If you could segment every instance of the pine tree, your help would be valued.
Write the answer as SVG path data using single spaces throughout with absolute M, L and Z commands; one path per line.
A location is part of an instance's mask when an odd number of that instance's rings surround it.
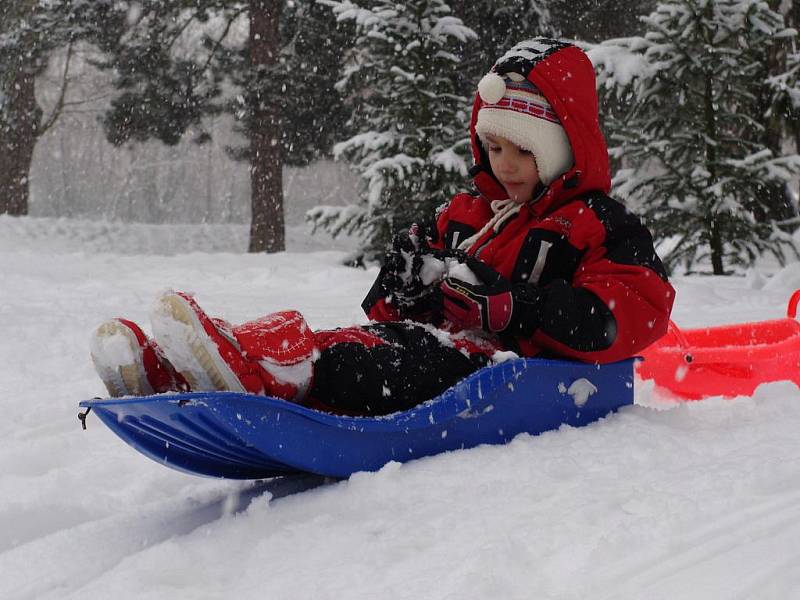
M 280 140 L 275 74 L 279 50 L 278 24 L 283 6 L 283 0 L 250 0 L 246 2 L 226 2 L 222 0 L 147 0 L 133 5 L 117 5 L 117 10 L 127 14 L 126 27 L 117 33 L 118 43 L 107 48 L 109 58 L 101 66 L 112 70 L 119 95 L 113 99 L 104 123 L 110 142 L 118 144 L 155 138 L 167 144 L 176 144 L 188 131 L 199 144 L 210 139 L 203 119 L 220 114 L 227 104 L 223 89 L 232 77 L 247 81 L 249 87 L 235 92 L 241 106 L 238 115 L 244 123 L 247 145 L 242 155 L 250 162 L 251 205 L 250 251 L 277 252 L 285 249 L 282 197 L 282 152 L 276 140 Z M 239 70 L 230 71 L 225 68 L 235 62 Z
M 443 0 L 414 0 L 400 4 L 390 0 L 374 0 L 367 8 L 350 1 L 319 0 L 332 8 L 338 19 L 355 23 L 358 35 L 353 52 L 346 59 L 344 74 L 338 85 L 355 106 L 351 125 L 356 134 L 334 148 L 336 156 L 349 162 L 362 178 L 362 192 L 357 202 L 344 207 L 319 207 L 309 212 L 311 221 L 335 234 L 359 232 L 363 239 L 361 251 L 366 258 L 372 258 L 383 250 L 394 231 L 406 227 L 415 220 L 429 217 L 437 207 L 462 188 L 467 174 L 469 98 L 461 92 L 465 86 L 459 57 L 454 52 L 458 45 L 477 36 L 457 18 Z
M 628 0 L 624 2 L 617 0 L 548 0 L 548 6 L 553 20 L 567 38 L 591 42 L 598 42 L 609 39 L 640 34 L 644 32 L 640 22 L 642 16 L 652 11 L 656 4 L 655 0 Z
M 560 33 L 554 23 L 550 11 L 551 0 L 451 0 L 450 5 L 454 14 L 476 33 L 477 39 L 461 44 L 459 50 L 463 60 L 464 70 L 473 87 L 501 55 L 517 43 L 535 37 L 558 37 Z
M 306 0 L 301 2 L 287 2 L 281 25 L 281 37 L 285 40 L 284 49 L 286 81 L 285 101 L 282 107 L 282 139 L 287 163 L 296 166 L 304 166 L 322 157 L 330 157 L 334 143 L 341 139 L 350 115 L 348 108 L 336 87 L 343 49 L 352 47 L 355 34 L 351 22 L 337 23 L 329 8 L 313 1 Z
M 110 141 L 117 144 L 155 138 L 172 145 L 188 134 L 201 144 L 209 139 L 206 123 L 221 114 L 232 114 L 246 142 L 243 147 L 229 149 L 232 158 L 249 161 L 251 180 L 251 220 L 250 251 L 277 252 L 285 248 L 282 182 L 283 164 L 302 164 L 326 154 L 332 143 L 331 130 L 346 119 L 347 112 L 333 86 L 335 79 L 330 66 L 338 56 L 336 46 L 342 40 L 329 13 L 315 6 L 314 0 L 252 0 L 233 2 L 222 0 L 147 0 L 128 7 L 119 4 L 116 9 L 128 13 L 126 29 L 118 33 L 118 43 L 105 48 L 110 58 L 101 66 L 113 70 L 119 93 L 104 121 Z M 329 17 L 326 26 L 312 26 L 323 24 L 323 16 Z
M 800 155 L 785 153 L 767 138 L 767 119 L 778 119 L 785 133 L 787 112 L 775 106 L 781 98 L 798 96 L 798 71 L 770 72 L 767 55 L 797 33 L 785 27 L 782 16 L 758 0 L 665 0 L 645 20 L 647 35 L 606 41 L 589 52 L 600 73 L 600 81 L 606 91 L 626 101 L 606 122 L 615 156 L 624 160 L 630 168 L 618 172 L 614 180 L 617 192 L 641 210 L 657 237 L 666 242 L 662 247 L 666 264 L 671 268 L 682 263 L 690 272 L 696 263 L 710 262 L 714 274 L 724 274 L 733 268 L 750 266 L 765 251 L 774 254 L 782 264 L 788 252 L 798 254 L 785 222 L 786 206 L 776 206 L 773 191 L 800 174 Z
M 64 109 L 69 83 L 69 69 L 73 54 L 82 40 L 102 38 L 105 27 L 113 25 L 113 16 L 109 15 L 108 1 L 100 0 L 92 3 L 68 0 L 53 0 L 46 2 L 25 0 L 18 2 L 0 2 L 0 213 L 18 216 L 27 214 L 28 208 L 30 170 L 36 143 L 57 121 Z M 62 48 L 66 49 L 58 99 L 47 114 L 36 98 L 36 78 L 45 71 L 53 54 Z M 104 27 L 96 27 L 96 23 L 102 23 Z
M 774 43 L 759 49 L 762 71 L 754 76 L 762 82 L 757 91 L 757 107 L 761 117 L 760 122 L 764 127 L 762 138 L 766 146 L 776 154 L 782 153 L 786 138 L 793 139 L 796 151 L 800 153 L 800 67 L 800 48 L 796 30 L 800 24 L 796 20 L 798 9 L 792 10 L 792 3 L 786 3 L 779 0 L 769 0 L 770 7 L 784 16 L 785 25 L 794 29 L 794 33 L 783 36 Z M 797 207 L 789 186 L 783 181 L 774 181 L 767 190 L 774 215 L 777 219 L 790 219 L 797 215 Z
M 0 15 L 0 98 L 0 214 L 22 215 L 27 214 L 28 196 L 28 178 L 34 148 L 42 117 L 42 110 L 35 98 L 35 77 L 46 65 L 47 51 L 40 47 L 41 34 L 25 25 L 34 15 L 35 7 L 33 3 L 26 2 L 15 7 L 4 3 Z

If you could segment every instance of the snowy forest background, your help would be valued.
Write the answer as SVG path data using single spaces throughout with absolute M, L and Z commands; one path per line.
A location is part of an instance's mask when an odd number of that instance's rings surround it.
M 750 397 L 680 402 L 637 376 L 634 405 L 591 425 L 420 459 L 336 482 L 303 476 L 240 482 L 193 477 L 142 457 L 90 414 L 85 432 L 76 418 L 78 401 L 106 394 L 89 357 L 89 335 L 99 323 L 121 314 L 146 327 L 152 300 L 167 286 L 193 293 L 208 312 L 237 324 L 277 310 L 298 309 L 315 330 L 368 322 L 359 302 L 379 273 L 377 263 L 360 270 L 344 266 L 351 252 L 375 255 L 387 234 L 466 186 L 466 119 L 476 83 L 504 47 L 535 34 L 563 35 L 586 47 L 597 69 L 605 132 L 613 149 L 616 194 L 655 230 L 677 292 L 672 318 L 682 330 L 784 318 L 800 279 L 798 215 L 798 2 L 741 0 L 580 0 L 438 1 L 0 0 L 0 214 L 0 428 L 0 596 L 3 600 L 184 599 L 472 599 L 777 600 L 799 597 L 800 579 L 800 405 L 797 386 L 787 381 L 764 384 Z M 309 236 L 308 209 L 323 234 Z M 719 268 L 745 277 L 711 276 Z
M 622 3 L 599 0 L 406 0 L 249 0 L 164 0 L 135 2 L 67 0 L 21 0 L 0 5 L 0 214 L 73 217 L 153 223 L 250 223 L 250 250 L 271 252 L 285 249 L 285 224 L 307 220 L 328 233 L 356 236 L 360 258 L 378 257 L 392 232 L 423 216 L 468 184 L 469 146 L 466 131 L 475 84 L 505 48 L 536 34 L 573 39 L 587 50 L 597 69 L 603 122 L 616 168 L 614 193 L 644 218 L 659 240 L 659 250 L 669 267 L 684 272 L 740 273 L 765 254 L 783 264 L 797 259 L 800 92 L 799 5 L 789 0 L 640 0 Z

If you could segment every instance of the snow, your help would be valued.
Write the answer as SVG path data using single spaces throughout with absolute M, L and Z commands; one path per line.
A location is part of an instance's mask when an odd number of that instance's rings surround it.
M 102 224 L 54 219 L 0 218 L 0 319 L 3 329 L 0 357 L 0 525 L 0 599 L 236 598 L 240 599 L 483 598 L 780 599 L 796 597 L 800 581 L 800 394 L 789 382 L 761 386 L 752 398 L 676 404 L 659 395 L 650 382 L 636 382 L 637 404 L 584 429 L 565 428 L 536 437 L 521 435 L 506 446 L 482 447 L 399 464 L 337 482 L 308 477 L 260 482 L 215 481 L 177 473 L 137 454 L 90 414 L 85 432 L 76 418 L 78 401 L 105 393 L 89 359 L 89 332 L 104 319 L 121 314 L 143 323 L 156 296 L 168 287 L 191 291 L 209 312 L 236 322 L 288 307 L 300 309 L 314 328 L 365 322 L 359 304 L 377 271 L 341 267 L 347 248 L 330 249 L 328 238 L 312 238 L 299 226 L 289 232 L 289 252 L 269 256 L 242 254 L 247 231 L 229 227 Z M 800 281 L 796 265 L 743 278 L 677 277 L 676 323 L 687 327 L 783 317 L 789 296 Z M 191 253 L 178 252 L 188 242 Z
M 607 40 L 604 44 L 586 45 L 584 48 L 592 63 L 598 70 L 598 77 L 601 84 L 610 89 L 617 87 L 626 88 L 637 78 L 649 78 L 658 72 L 658 65 L 652 66 L 644 55 L 634 52 L 621 41 L 617 45 L 614 40 Z
M 581 407 L 585 405 L 591 395 L 597 392 L 598 388 L 589 380 L 584 378 L 579 378 L 572 383 L 566 390 L 566 393 L 573 397 L 573 401 L 577 407 Z
M 440 167 L 447 172 L 451 172 L 458 173 L 466 177 L 468 173 L 468 168 L 463 156 L 458 154 L 454 147 L 431 154 L 431 163 Z
M 447 276 L 475 285 L 479 285 L 482 283 L 465 263 L 460 263 L 452 259 L 447 260 Z

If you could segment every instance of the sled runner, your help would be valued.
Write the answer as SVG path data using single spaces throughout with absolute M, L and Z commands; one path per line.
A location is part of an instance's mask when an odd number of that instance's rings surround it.
M 433 454 L 485 444 L 504 444 L 520 433 L 538 434 L 565 425 L 584 426 L 633 401 L 633 360 L 598 366 L 558 360 L 516 359 L 482 369 L 431 400 L 409 410 L 382 417 L 346 417 L 315 411 L 280 399 L 233 392 L 202 392 L 84 401 L 80 406 L 92 410 L 107 426 L 129 444 L 157 462 L 182 471 L 209 476 L 244 479 L 272 477 L 297 472 L 307 472 L 336 477 L 347 477 L 356 471 L 374 471 L 391 461 L 403 462 Z
M 778 381 L 791 381 L 800 387 L 800 322 L 796 319 L 800 293 L 797 289 L 788 301 L 787 318 L 681 331 L 673 322 L 665 336 L 642 353 L 644 360 L 637 365 L 637 373 L 641 379 L 653 379 L 657 385 L 686 400 L 696 400 L 712 396 L 732 397 L 752 394 L 759 384 Z

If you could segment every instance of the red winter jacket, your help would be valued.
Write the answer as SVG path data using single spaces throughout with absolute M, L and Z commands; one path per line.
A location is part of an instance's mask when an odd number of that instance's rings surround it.
M 524 205 L 517 215 L 501 224 L 498 232 L 491 228 L 467 250 L 513 283 L 535 285 L 541 291 L 540 324 L 531 336 L 501 337 L 504 346 L 526 356 L 562 356 L 596 363 L 617 361 L 634 355 L 665 334 L 675 294 L 654 248 L 651 234 L 639 219 L 606 195 L 610 188 L 608 153 L 598 120 L 598 107 L 593 67 L 583 51 L 571 45 L 546 40 L 549 48 L 543 52 L 541 38 L 534 51 L 521 43 L 494 65 L 499 72 L 519 71 L 543 93 L 557 113 L 571 143 L 575 164 L 532 202 Z M 490 200 L 507 198 L 505 190 L 491 172 L 488 157 L 474 130 L 481 99 L 476 95 L 470 128 L 475 165 L 471 172 L 479 194 L 457 194 L 438 216 L 432 247 L 452 248 L 481 229 L 493 215 Z M 369 317 L 376 321 L 396 320 L 402 317 L 376 283 L 363 305 Z

